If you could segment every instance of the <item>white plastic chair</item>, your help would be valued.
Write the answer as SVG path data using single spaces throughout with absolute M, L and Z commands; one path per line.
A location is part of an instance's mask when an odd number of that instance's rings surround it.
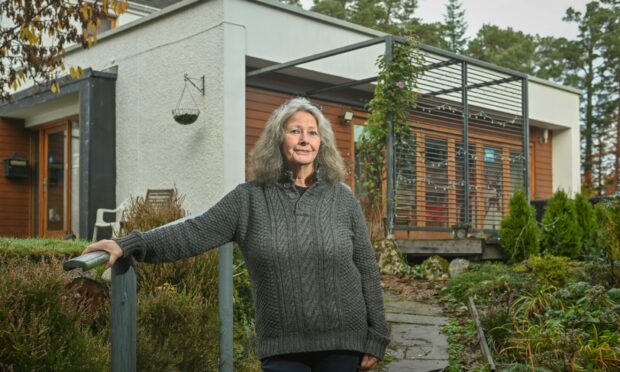
M 92 241 L 97 241 L 97 232 L 98 228 L 105 227 L 110 227 L 112 230 L 112 237 L 116 237 L 120 232 L 121 224 L 123 213 L 127 206 L 129 199 L 125 199 L 116 209 L 109 209 L 101 208 L 97 210 L 96 219 L 94 228 Z M 114 214 L 114 220 L 110 221 L 106 221 L 104 215 L 106 214 Z

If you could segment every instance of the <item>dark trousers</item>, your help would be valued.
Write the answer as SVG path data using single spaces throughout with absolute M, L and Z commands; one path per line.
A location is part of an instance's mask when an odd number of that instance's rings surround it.
M 313 352 L 289 354 L 275 356 L 266 358 L 261 361 L 261 366 L 264 372 L 356 372 L 362 360 L 362 353 L 351 351 L 325 351 L 323 352 Z

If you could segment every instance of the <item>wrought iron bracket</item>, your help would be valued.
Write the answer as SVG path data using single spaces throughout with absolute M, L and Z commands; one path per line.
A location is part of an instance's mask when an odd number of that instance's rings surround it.
M 204 96 L 205 94 L 205 75 L 203 75 L 199 78 L 194 78 L 190 77 L 186 72 L 184 75 L 184 82 L 188 82 Z M 201 87 L 200 87 L 193 82 L 195 81 L 199 83 Z

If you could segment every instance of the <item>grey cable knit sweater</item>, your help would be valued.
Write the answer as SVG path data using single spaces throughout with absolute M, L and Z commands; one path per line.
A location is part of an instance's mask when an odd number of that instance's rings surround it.
M 256 317 L 256 330 L 258 341 L 258 354 L 260 358 L 289 353 L 330 350 L 353 350 L 383 358 L 388 341 L 378 267 L 359 203 L 345 184 L 334 184 L 319 180 L 300 197 L 290 173 L 275 185 L 260 185 L 252 181 L 238 186 L 204 214 L 181 223 L 143 233 L 135 232 L 117 240 L 126 256 L 133 255 L 139 260 L 149 262 L 173 261 L 196 255 L 235 240 L 240 246 L 252 280 Z

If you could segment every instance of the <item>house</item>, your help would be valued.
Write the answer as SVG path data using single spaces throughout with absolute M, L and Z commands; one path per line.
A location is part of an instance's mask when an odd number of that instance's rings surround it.
M 270 0 L 183 0 L 101 34 L 97 45 L 89 50 L 75 48 L 67 52 L 66 64 L 86 69 L 82 78 L 62 80 L 59 94 L 34 86 L 15 93 L 12 102 L 0 104 L 0 158 L 7 159 L 13 155 L 28 162 L 29 176 L 22 178 L 0 177 L 0 235 L 25 236 L 62 236 L 71 232 L 83 238 L 90 238 L 97 208 L 112 208 L 129 196 L 142 195 L 147 188 L 177 188 L 185 197 L 186 208 L 194 213 L 208 208 L 234 186 L 245 181 L 247 156 L 273 109 L 289 96 L 306 95 L 316 102 L 334 125 L 338 146 L 349 167 L 348 183 L 355 188 L 353 173 L 363 165 L 355 161 L 355 144 L 367 115 L 363 106 L 372 97 L 377 60 L 395 40 L 386 34 Z M 559 187 L 572 193 L 579 190 L 579 91 L 430 47 L 422 47 L 426 65 L 419 83 L 420 96 L 410 118 L 415 146 L 395 149 L 387 187 L 394 200 L 387 210 L 395 230 L 401 238 L 412 239 L 448 236 L 452 226 L 467 223 L 486 230 L 496 230 L 511 193 L 521 186 L 529 190 L 531 199 L 548 198 Z M 201 110 L 194 125 L 176 125 L 171 111 L 177 107 Z M 353 114 L 344 121 L 344 112 Z

